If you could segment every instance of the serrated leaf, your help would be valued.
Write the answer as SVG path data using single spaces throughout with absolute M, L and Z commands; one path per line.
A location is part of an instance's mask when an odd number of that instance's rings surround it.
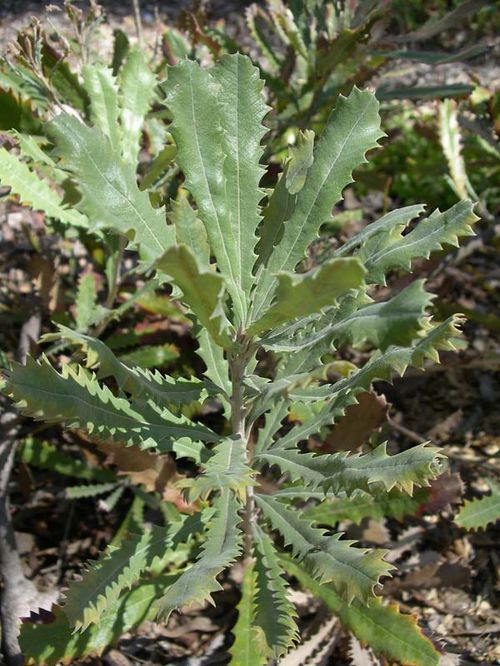
M 224 169 L 226 205 L 228 210 L 234 248 L 227 247 L 231 253 L 235 282 L 244 295 L 248 294 L 254 281 L 253 270 L 256 257 L 254 250 L 257 240 L 256 232 L 260 221 L 259 203 L 265 193 L 258 187 L 264 170 L 259 164 L 262 153 L 261 140 L 267 130 L 262 124 L 263 119 L 270 109 L 264 102 L 262 91 L 264 83 L 259 74 L 259 69 L 253 65 L 249 58 L 240 54 L 222 56 L 210 72 L 223 93 L 218 96 L 219 116 L 223 135 Z M 213 249 L 218 259 L 217 248 Z M 219 267 L 223 267 L 219 260 Z
M 376 235 L 383 232 L 391 232 L 392 234 L 397 231 L 406 228 L 411 221 L 419 216 L 425 209 L 424 205 L 416 204 L 418 205 L 409 206 L 391 211 L 372 223 L 367 225 L 363 230 L 356 234 L 334 252 L 334 256 L 344 256 L 358 247 L 363 246 L 366 241 Z
M 102 614 L 100 624 L 92 624 L 84 632 L 74 632 L 62 608 L 56 605 L 52 611 L 53 619 L 48 622 L 45 612 L 41 614 L 42 624 L 34 623 L 30 620 L 23 621 L 19 638 L 22 651 L 29 663 L 41 666 L 55 666 L 60 663 L 71 664 L 79 658 L 91 655 L 100 655 L 107 646 L 111 644 L 122 635 L 146 620 L 155 618 L 152 603 L 177 576 L 173 574 L 161 576 L 150 582 L 143 582 L 136 588 L 127 592 Z
M 326 307 L 335 306 L 337 298 L 345 294 L 350 290 L 361 286 L 364 275 L 364 268 L 356 259 L 335 259 L 325 262 L 315 269 L 305 274 L 281 273 L 277 276 L 278 282 L 273 303 L 263 315 L 249 327 L 248 332 L 250 336 L 255 335 L 278 326 L 288 321 L 301 317 L 305 317 Z
M 91 273 L 88 273 L 81 276 L 78 285 L 78 289 L 75 302 L 75 323 L 79 331 L 87 331 L 95 319 L 97 299 L 97 291 L 96 276 Z
M 259 197 L 258 182 L 262 174 L 258 164 L 260 153 L 259 143 L 263 132 L 261 121 L 266 109 L 261 96 L 262 84 L 250 60 L 239 55 L 224 57 L 213 70 L 203 69 L 193 61 L 185 60 L 170 69 L 166 88 L 167 94 L 166 103 L 173 116 L 171 132 L 176 142 L 178 153 L 177 160 L 186 177 L 186 185 L 197 203 L 199 216 L 205 225 L 211 248 L 233 301 L 236 316 L 241 320 L 245 319 L 247 308 L 246 295 L 252 280 L 253 252 L 256 240 L 255 233 L 259 220 L 257 205 Z M 224 84 L 224 95 L 219 95 L 220 84 Z M 245 187 L 247 178 L 254 187 Z
M 0 146 L 0 181 L 2 185 L 11 187 L 11 193 L 18 195 L 22 204 L 44 212 L 48 216 L 58 220 L 67 225 L 84 228 L 88 227 L 88 219 L 76 210 L 65 207 L 60 196 L 52 188 L 24 163 L 19 160 L 14 154 L 10 153 L 4 148 Z
M 433 251 L 440 250 L 446 244 L 458 247 L 458 237 L 473 235 L 472 224 L 479 219 L 473 212 L 473 206 L 469 200 L 459 202 L 443 213 L 437 210 L 417 224 L 414 229 L 405 235 L 388 232 L 377 234 L 363 245 L 358 255 L 368 270 L 367 283 L 385 283 L 385 276 L 390 269 L 400 268 L 409 272 L 413 260 L 417 258 L 428 258 Z
M 306 453 L 301 453 L 296 449 L 282 449 L 279 443 L 275 447 L 258 455 L 257 459 L 270 465 L 276 465 L 284 472 L 289 472 L 293 481 L 302 480 L 305 484 L 315 487 L 321 486 L 326 491 L 331 490 L 336 493 L 343 491 L 350 494 L 359 489 L 367 491 L 371 489 L 383 488 L 388 492 L 394 489 L 402 490 L 411 495 L 415 486 L 424 486 L 441 473 L 441 455 L 438 448 L 423 444 L 394 455 L 388 455 L 385 442 L 369 453 L 349 455 L 345 452 L 327 455 L 317 455 Z
M 229 376 L 229 368 L 227 360 L 224 355 L 224 351 L 221 347 L 214 345 L 206 329 L 202 329 L 196 333 L 199 345 L 197 352 L 205 364 L 206 368 L 204 375 L 210 380 L 221 390 L 223 403 L 231 394 L 231 382 Z
M 204 391 L 212 392 L 216 389 L 208 383 L 197 379 L 172 378 L 157 371 L 152 372 L 139 366 L 131 367 L 123 361 L 124 357 L 117 358 L 107 344 L 96 338 L 59 325 L 59 333 L 44 336 L 45 341 L 61 339 L 70 344 L 79 346 L 86 355 L 86 364 L 88 368 L 95 368 L 98 364 L 97 377 L 101 379 L 111 377 L 115 378 L 121 390 L 132 395 L 137 399 L 153 398 L 158 405 L 163 406 L 174 404 L 188 403 L 200 399 Z
M 143 534 L 129 537 L 118 546 L 109 546 L 97 562 L 90 562 L 80 582 L 71 582 L 65 595 L 63 610 L 71 626 L 82 632 L 91 624 L 97 624 L 106 610 L 117 602 L 122 590 L 129 589 L 153 563 L 155 559 L 161 557 L 169 543 L 169 533 L 167 529 L 156 526 Z
M 290 219 L 285 222 L 285 231 L 280 241 L 275 247 L 267 265 L 266 271 L 262 272 L 254 297 L 257 304 L 253 312 L 253 321 L 257 320 L 269 302 L 274 288 L 274 274 L 284 270 L 294 270 L 304 256 L 309 245 L 315 238 L 321 225 L 330 218 L 332 208 L 339 200 L 345 186 L 352 182 L 352 170 L 365 160 L 365 153 L 370 149 L 378 146 L 378 140 L 383 134 L 380 130 L 380 120 L 377 101 L 371 93 L 354 88 L 348 98 L 340 96 L 335 110 L 331 113 L 324 130 L 315 147 L 313 165 L 308 169 L 305 183 L 297 196 L 297 201 Z
M 217 580 L 217 576 L 231 565 L 239 555 L 241 550 L 241 533 L 238 527 L 240 520 L 238 513 L 241 507 L 233 494 L 229 490 L 224 491 L 214 500 L 213 505 L 215 512 L 209 520 L 205 534 L 205 539 L 199 557 L 189 568 L 185 570 L 173 584 L 166 589 L 165 593 L 155 604 L 159 616 L 167 619 L 174 610 L 193 604 L 212 600 L 211 594 L 223 588 Z
M 73 500 L 85 498 L 96 497 L 115 489 L 117 485 L 116 483 L 102 483 L 98 484 L 92 484 L 69 487 L 66 486 L 65 493 L 68 498 Z
M 171 211 L 168 216 L 172 224 L 175 226 L 177 243 L 186 245 L 193 254 L 201 267 L 208 267 L 210 258 L 210 249 L 205 228 L 201 220 L 197 217 L 197 213 L 191 208 L 186 196 L 180 195 L 177 201 L 171 201 Z
M 148 65 L 144 52 L 138 47 L 134 47 L 129 52 L 126 60 L 120 72 L 120 86 L 121 90 L 120 101 L 121 110 L 122 142 L 123 157 L 125 162 L 135 166 L 140 145 L 140 140 L 143 122 L 153 100 L 156 79 L 153 69 Z
M 94 64 L 82 66 L 82 74 L 85 88 L 90 98 L 90 117 L 92 122 L 109 140 L 114 151 L 121 152 L 121 129 L 119 123 L 118 85 L 109 67 Z
M 240 439 L 227 438 L 214 447 L 208 460 L 203 463 L 204 473 L 193 479 L 186 479 L 178 483 L 179 487 L 189 487 L 189 497 L 191 502 L 199 498 L 206 499 L 212 492 L 224 489 L 233 491 L 243 503 L 245 499 L 248 486 L 253 485 L 253 470 L 248 466 L 246 456 L 246 446 L 244 441 Z
M 255 626 L 255 617 L 257 609 L 257 577 L 254 565 L 252 562 L 246 567 L 241 586 L 241 598 L 237 607 L 238 613 L 238 619 L 232 630 L 234 641 L 229 651 L 231 658 L 231 665 L 236 666 L 266 666 L 268 658 L 263 648 L 266 644 L 263 639 L 261 626 Z
M 57 372 L 44 356 L 37 362 L 28 356 L 26 366 L 14 364 L 8 378 L 7 389 L 21 413 L 38 419 L 62 424 L 68 427 L 83 427 L 91 434 L 131 444 L 137 444 L 144 448 L 157 447 L 161 453 L 182 448 L 182 456 L 190 453 L 196 460 L 202 448 L 196 441 L 186 443 L 185 438 L 206 441 L 216 441 L 217 435 L 201 425 L 191 423 L 184 417 L 177 417 L 170 413 L 167 420 L 163 415 L 167 415 L 167 410 L 155 408 L 153 403 L 140 402 L 130 403 L 122 397 L 116 397 L 105 385 L 100 385 L 96 378 L 81 367 L 74 369 L 67 365 L 63 366 L 61 374 Z
M 468 530 L 474 530 L 486 527 L 491 524 L 495 524 L 500 518 L 500 486 L 490 481 L 491 494 L 487 496 L 465 502 L 455 517 L 455 522 L 461 527 Z
M 429 494 L 427 488 L 420 488 L 411 496 L 403 492 L 396 490 L 381 493 L 371 494 L 364 492 L 358 492 L 350 497 L 321 502 L 316 506 L 306 509 L 305 516 L 316 523 L 324 525 L 333 525 L 344 520 L 349 520 L 359 525 L 364 518 L 369 518 L 380 520 L 386 517 L 393 517 L 399 520 L 408 515 L 414 515 L 422 504 L 427 500 Z M 293 497 L 293 487 L 289 492 Z
M 269 536 L 257 526 L 255 538 L 255 569 L 257 577 L 256 605 L 255 622 L 261 629 L 265 637 L 268 657 L 279 659 L 300 639 L 296 622 L 297 612 L 294 606 L 287 597 L 287 584 L 283 577 L 283 572 L 278 559 L 278 555 Z
M 297 199 L 297 194 L 304 185 L 308 169 L 312 163 L 312 159 L 314 140 L 314 133 L 307 129 L 304 133 L 300 132 L 296 146 L 289 148 L 289 156 L 284 165 L 284 170 L 269 197 L 269 201 L 263 212 L 263 217 L 259 232 L 259 239 L 256 249 L 258 255 L 256 265 L 262 270 L 262 265 L 266 265 L 273 251 L 274 246 L 281 240 L 285 223 L 290 217 L 294 209 Z M 294 190 L 293 195 L 290 191 L 290 187 Z
M 30 437 L 24 441 L 20 450 L 20 454 L 23 461 L 28 464 L 43 469 L 48 469 L 59 474 L 87 480 L 106 482 L 113 481 L 116 477 L 114 472 L 96 467 L 92 467 L 87 463 L 80 460 L 59 450 L 56 446 L 46 441 L 40 441 Z
M 224 311 L 224 298 L 225 282 L 221 275 L 205 268 L 200 268 L 195 256 L 185 244 L 169 248 L 157 264 L 159 269 L 171 277 L 175 284 L 181 289 L 183 294 L 182 299 L 190 308 L 218 345 L 226 348 L 231 346 L 231 340 L 229 336 L 229 322 Z
M 382 559 L 387 551 L 358 548 L 352 547 L 355 542 L 341 539 L 341 534 L 325 536 L 324 530 L 313 527 L 297 513 L 269 496 L 256 495 L 256 503 L 274 529 L 278 530 L 282 536 L 286 545 L 291 546 L 294 557 L 303 561 L 319 582 L 333 582 L 339 593 L 349 603 L 355 598 L 365 601 L 373 595 L 374 587 L 380 583 L 380 577 L 389 575 L 393 567 Z
M 159 258 L 175 241 L 175 233 L 173 227 L 167 226 L 164 210 L 153 208 L 147 194 L 140 191 L 137 185 L 134 165 L 123 163 L 119 154 L 112 150 L 109 140 L 95 128 L 90 128 L 75 118 L 66 114 L 61 114 L 47 126 L 48 135 L 55 141 L 57 152 L 61 159 L 61 164 L 75 175 L 82 193 L 82 198 L 77 205 L 90 219 L 92 229 L 106 228 L 127 236 L 133 244 L 139 245 L 142 258 L 149 264 Z
M 368 644 L 376 654 L 409 666 L 438 666 L 441 655 L 427 636 L 421 630 L 413 617 L 401 613 L 396 605 L 384 606 L 378 598 L 368 600 L 366 604 L 354 599 L 350 605 L 345 603 L 333 585 L 319 583 L 301 567 L 289 557 L 282 555 L 281 560 L 286 570 L 317 597 L 324 600 L 330 610 L 338 616 L 345 627 L 351 631 L 360 640 Z

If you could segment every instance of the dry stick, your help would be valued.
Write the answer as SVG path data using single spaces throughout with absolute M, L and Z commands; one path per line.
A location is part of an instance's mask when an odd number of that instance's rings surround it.
M 143 38 L 142 23 L 140 9 L 140 5 L 139 0 L 132 0 L 133 7 L 134 11 L 134 18 L 137 35 L 139 45 L 142 49 L 143 43 Z
M 3 583 L 0 601 L 0 617 L 2 630 L 1 647 L 8 666 L 22 666 L 24 662 L 18 639 L 19 617 L 29 605 L 29 601 L 36 596 L 36 588 L 33 583 L 25 578 L 16 543 L 10 511 L 8 489 L 15 455 L 17 439 L 20 427 L 16 412 L 7 405 L 0 418 L 1 437 L 0 446 L 0 574 Z M 17 360 L 24 364 L 32 342 L 39 338 L 41 326 L 41 316 L 37 309 L 22 326 L 17 353 Z

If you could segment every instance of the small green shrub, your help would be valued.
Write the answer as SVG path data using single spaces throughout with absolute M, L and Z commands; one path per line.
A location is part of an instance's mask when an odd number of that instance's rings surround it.
M 407 494 L 440 475 L 444 458 L 434 446 L 422 445 L 390 456 L 385 444 L 363 454 L 315 454 L 307 451 L 307 439 L 335 421 L 376 381 L 438 359 L 438 351 L 455 348 L 456 319 L 433 323 L 427 313 L 431 298 L 420 280 L 385 301 L 376 300 L 377 290 L 392 270 L 411 271 L 412 261 L 472 233 L 471 225 L 476 219 L 470 202 L 464 200 L 445 212 L 434 212 L 408 227 L 424 210 L 418 205 L 394 211 L 364 228 L 317 267 L 302 273 L 301 262 L 356 168 L 383 135 L 375 96 L 354 88 L 348 97 L 340 97 L 319 138 L 304 132 L 273 192 L 261 190 L 265 105 L 258 71 L 245 56 L 223 56 L 210 70 L 186 59 L 170 69 L 163 88 L 179 165 L 189 194 L 156 209 L 136 184 L 135 165 L 126 161 L 100 125 L 90 127 L 71 115 L 59 114 L 47 127 L 60 167 L 71 174 L 83 195 L 73 208 L 95 229 L 120 235 L 139 252 L 141 269 L 169 285 L 192 319 L 206 370 L 203 378 L 176 378 L 120 362 L 102 341 L 61 326 L 56 336 L 86 353 L 87 365 L 65 364 L 59 372 L 44 357 L 11 367 L 6 388 L 22 414 L 86 431 L 95 437 L 174 456 L 187 471 L 180 485 L 199 510 L 188 517 L 169 505 L 166 524 L 147 529 L 136 512 L 128 534 L 109 547 L 69 588 L 52 624 L 23 626 L 23 650 L 38 664 L 98 651 L 146 618 L 167 619 L 174 610 L 209 600 L 221 588 L 220 577 L 239 559 L 246 569 L 231 655 L 234 664 L 264 664 L 285 654 L 298 638 L 294 609 L 287 597 L 286 569 L 314 590 L 329 590 L 329 606 L 365 641 L 367 618 L 400 638 L 384 645 L 374 637 L 376 651 L 409 664 L 437 664 L 439 654 L 415 626 L 392 608 L 383 613 L 373 591 L 392 570 L 381 551 L 358 547 L 321 520 L 322 527 L 298 509 L 302 504 L 383 492 Z M 217 398 L 227 418 L 219 433 L 185 415 L 183 405 Z M 342 344 L 372 352 L 362 367 L 331 362 Z M 291 405 L 301 405 L 301 422 L 286 421 Z

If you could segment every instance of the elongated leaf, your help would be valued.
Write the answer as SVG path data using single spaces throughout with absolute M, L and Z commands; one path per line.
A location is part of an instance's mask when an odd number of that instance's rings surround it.
M 241 599 L 237 607 L 238 613 L 238 619 L 232 630 L 235 640 L 229 651 L 231 656 L 231 663 L 235 666 L 266 666 L 268 658 L 264 649 L 265 643 L 263 639 L 261 626 L 255 626 L 255 617 L 257 610 L 257 578 L 254 564 L 250 562 L 245 571 L 241 587 Z
M 351 631 L 360 640 L 368 644 L 377 655 L 411 666 L 437 666 L 440 660 L 440 654 L 431 641 L 421 630 L 413 617 L 401 613 L 396 605 L 384 606 L 379 599 L 370 599 L 366 604 L 354 599 L 351 604 L 347 604 L 336 591 L 334 585 L 320 584 L 301 567 L 289 557 L 282 555 L 281 560 L 287 571 L 316 596 L 325 601 L 329 609 L 337 615 L 345 627 Z
M 353 547 L 354 541 L 342 540 L 340 534 L 325 536 L 324 530 L 313 527 L 294 511 L 268 496 L 256 495 L 257 504 L 272 527 L 280 532 L 286 544 L 291 546 L 294 556 L 305 563 L 319 582 L 334 582 L 335 587 L 348 603 L 355 598 L 365 601 L 371 597 L 375 586 L 379 584 L 381 576 L 387 576 L 393 567 L 382 559 L 386 551 L 365 549 Z
M 429 491 L 425 488 L 420 488 L 415 491 L 412 496 L 397 490 L 372 494 L 358 492 L 350 497 L 336 499 L 328 502 L 323 501 L 305 511 L 305 516 L 316 523 L 324 525 L 334 525 L 343 520 L 350 520 L 359 525 L 364 518 L 371 518 L 377 520 L 381 520 L 386 517 L 393 517 L 399 520 L 408 515 L 414 515 L 418 510 L 429 498 Z M 293 497 L 293 488 L 290 488 L 289 494 Z
M 33 623 L 30 619 L 22 624 L 19 638 L 23 654 L 34 664 L 48 666 L 55 666 L 60 663 L 71 664 L 77 659 L 91 655 L 100 655 L 106 647 L 114 642 L 123 634 L 145 621 L 154 619 L 154 611 L 152 607 L 154 600 L 160 596 L 163 589 L 172 583 L 177 574 L 159 576 L 150 582 L 142 582 L 138 587 L 125 593 L 102 614 L 99 624 L 91 624 L 84 632 L 74 632 L 62 608 L 57 606 L 52 609 L 53 618 L 48 622 L 46 614 L 42 615 L 43 623 Z
M 260 78 L 258 68 L 253 66 L 250 58 L 237 54 L 222 57 L 211 71 L 212 76 L 224 92 L 218 96 L 219 116 L 223 132 L 224 168 L 226 202 L 234 244 L 234 248 L 227 247 L 234 261 L 233 269 L 236 285 L 244 294 L 248 294 L 253 282 L 253 268 L 256 257 L 254 250 L 257 240 L 256 232 L 260 221 L 259 203 L 264 193 L 258 186 L 263 174 L 263 168 L 258 164 L 262 154 L 260 142 L 267 129 L 261 123 L 269 109 L 264 102 L 262 94 L 263 82 Z
M 208 242 L 206 230 L 203 224 L 188 202 L 187 197 L 181 196 L 178 200 L 171 202 L 172 209 L 169 218 L 176 230 L 176 237 L 178 244 L 183 244 L 187 246 L 196 258 L 200 267 L 204 268 L 208 266 L 210 258 L 210 250 Z
M 21 458 L 26 463 L 42 469 L 48 469 L 62 475 L 93 481 L 108 482 L 115 480 L 116 476 L 113 471 L 91 466 L 87 463 L 59 450 L 56 446 L 46 441 L 41 441 L 29 437 L 24 441 L 20 451 Z
M 279 659 L 298 641 L 299 635 L 296 621 L 297 613 L 294 606 L 287 597 L 287 585 L 283 577 L 283 572 L 278 559 L 278 555 L 269 536 L 257 526 L 255 536 L 256 540 L 255 553 L 256 559 L 255 568 L 257 576 L 257 588 L 256 595 L 257 609 L 255 617 L 255 624 L 260 627 L 264 635 L 267 646 L 266 652 L 269 658 Z
M 297 145 L 289 148 L 289 155 L 284 166 L 284 171 L 277 183 L 264 210 L 259 239 L 256 249 L 258 254 L 257 266 L 261 268 L 266 265 L 273 251 L 274 246 L 281 240 L 283 234 L 285 222 L 290 218 L 296 204 L 297 194 L 305 183 L 307 172 L 312 163 L 314 139 L 314 134 L 311 130 L 307 130 L 303 133 L 299 133 Z
M 385 443 L 370 452 L 362 455 L 349 455 L 344 452 L 328 455 L 301 454 L 297 449 L 282 449 L 279 444 L 268 451 L 258 455 L 258 459 L 271 465 L 276 465 L 284 472 L 289 472 L 293 481 L 300 480 L 315 487 L 320 486 L 326 490 L 331 490 L 336 493 L 343 491 L 349 494 L 358 489 L 368 491 L 372 488 L 383 488 L 388 492 L 395 488 L 412 494 L 414 486 L 425 486 L 442 472 L 440 463 L 442 456 L 437 448 L 424 444 L 391 456 L 387 454 Z
M 206 367 L 205 376 L 213 382 L 222 392 L 222 397 L 223 401 L 231 395 L 231 382 L 229 376 L 229 367 L 222 348 L 213 344 L 211 339 L 206 329 L 202 329 L 197 335 L 199 346 L 197 353 L 202 359 Z
M 88 227 L 88 221 L 86 217 L 74 209 L 67 209 L 64 205 L 60 196 L 52 188 L 24 163 L 19 160 L 14 154 L 10 153 L 4 148 L 0 148 L 0 181 L 2 185 L 11 187 L 11 192 L 18 195 L 22 204 L 45 212 L 48 216 L 61 221 L 65 224 L 84 228 Z
M 123 398 L 117 397 L 105 386 L 99 384 L 96 378 L 82 368 L 75 370 L 68 365 L 64 365 L 60 375 L 43 356 L 38 362 L 28 357 L 26 366 L 15 364 L 9 374 L 7 389 L 15 401 L 20 412 L 40 420 L 61 423 L 67 427 L 83 427 L 90 433 L 130 444 L 139 444 L 142 448 L 157 447 L 160 452 L 175 450 L 198 458 L 202 447 L 196 441 L 187 443 L 184 437 L 196 440 L 213 441 L 217 439 L 216 435 L 200 424 L 192 424 L 184 417 L 175 417 L 172 413 L 165 419 L 167 411 L 156 408 L 150 403 L 130 403 Z
M 156 80 L 152 67 L 148 66 L 144 52 L 136 46 L 128 52 L 127 59 L 120 72 L 121 98 L 121 112 L 123 157 L 126 163 L 133 165 L 135 171 L 143 122 L 152 102 Z
M 75 118 L 66 114 L 61 114 L 48 125 L 48 133 L 54 140 L 63 165 L 75 175 L 83 196 L 77 207 L 89 217 L 92 229 L 107 228 L 127 236 L 136 244 L 140 246 L 141 255 L 148 264 L 161 256 L 175 241 L 174 229 L 166 224 L 164 210 L 153 208 L 146 193 L 140 191 L 135 180 L 135 169 L 130 165 L 124 164 L 119 155 L 112 150 L 108 139 L 95 128 L 88 127 Z
M 314 151 L 314 162 L 307 172 L 305 184 L 298 194 L 296 206 L 290 218 L 285 225 L 285 232 L 273 251 L 267 266 L 267 270 L 263 272 L 255 295 L 257 305 L 253 314 L 254 321 L 259 318 L 262 310 L 269 303 L 274 285 L 273 275 L 283 270 L 294 270 L 297 264 L 302 260 L 309 245 L 315 238 L 321 225 L 330 218 L 332 207 L 341 199 L 342 190 L 351 182 L 353 169 L 365 160 L 365 153 L 378 145 L 378 140 L 383 134 L 380 130 L 380 118 L 378 112 L 378 103 L 371 93 L 354 88 L 348 98 L 340 96 L 336 108 L 332 113 Z
M 384 350 L 393 345 L 403 346 L 411 344 L 424 327 L 424 316 L 433 296 L 424 290 L 424 280 L 419 279 L 387 301 L 365 304 L 366 298 L 365 294 L 345 298 L 338 310 L 333 313 L 327 313 L 318 319 L 292 329 L 288 327 L 265 340 L 265 347 L 276 351 L 299 352 L 309 348 L 319 356 L 331 350 L 332 346 L 348 341 L 354 346 L 359 346 L 368 342 L 378 349 Z
M 75 304 L 75 323 L 79 331 L 87 331 L 94 321 L 98 310 L 97 305 L 97 287 L 96 276 L 90 273 L 88 273 L 80 277 Z
M 186 479 L 177 485 L 190 488 L 189 495 L 191 501 L 201 498 L 206 499 L 210 493 L 222 489 L 230 489 L 244 502 L 248 486 L 253 484 L 253 470 L 247 465 L 246 454 L 246 444 L 243 440 L 228 438 L 217 444 L 212 450 L 212 455 L 203 463 L 204 473 L 195 479 Z
M 196 202 L 199 215 L 205 226 L 212 252 L 216 257 L 219 268 L 226 281 L 237 313 L 241 319 L 246 311 L 245 297 L 239 283 L 240 270 L 237 265 L 239 257 L 226 198 L 226 186 L 224 168 L 224 155 L 225 139 L 219 117 L 220 111 L 217 99 L 219 86 L 208 70 L 189 60 L 184 60 L 170 69 L 166 89 L 166 103 L 174 118 L 170 129 L 177 146 L 177 162 L 185 174 L 186 185 Z
M 155 604 L 159 615 L 167 620 L 173 610 L 198 602 L 210 601 L 212 593 L 223 588 L 216 579 L 218 575 L 232 564 L 239 555 L 241 548 L 241 533 L 238 527 L 240 520 L 238 512 L 241 507 L 233 494 L 229 491 L 222 491 L 222 494 L 212 503 L 216 513 L 209 522 L 201 552 L 195 563 L 183 572 L 180 576 L 171 586 L 167 588 L 164 595 Z
M 68 498 L 73 500 L 100 496 L 116 489 L 118 485 L 115 483 L 102 483 L 98 484 L 94 484 L 66 487 L 65 493 Z
M 108 67 L 96 65 L 86 65 L 81 69 L 85 88 L 89 96 L 91 104 L 90 109 L 92 122 L 109 140 L 114 151 L 120 154 L 122 136 L 119 121 L 118 85 L 111 71 Z
M 98 339 L 60 325 L 58 334 L 49 334 L 44 337 L 45 341 L 61 339 L 71 344 L 79 346 L 86 355 L 86 363 L 88 368 L 94 368 L 98 365 L 97 377 L 101 379 L 111 377 L 115 378 L 121 390 L 132 395 L 137 399 L 153 398 L 159 406 L 167 406 L 173 404 L 187 403 L 201 399 L 203 391 L 214 392 L 215 387 L 206 382 L 195 379 L 188 380 L 182 378 L 174 379 L 157 371 L 153 372 L 146 370 L 141 367 L 131 367 L 119 360 L 105 343 Z
M 224 293 L 225 283 L 221 275 L 205 268 L 200 269 L 195 256 L 186 245 L 171 247 L 164 255 L 158 263 L 158 268 L 171 277 L 175 283 L 183 291 L 183 300 L 190 308 L 218 345 L 226 348 L 232 345 L 229 335 L 229 323 L 224 312 Z
M 105 610 L 117 602 L 122 590 L 130 588 L 147 568 L 152 565 L 154 560 L 162 556 L 168 543 L 168 532 L 166 528 L 155 527 L 143 535 L 137 535 L 127 539 L 118 546 L 109 546 L 98 562 L 91 562 L 84 574 L 81 581 L 71 583 L 65 595 L 65 602 L 63 610 L 69 621 L 71 626 L 80 631 L 84 631 L 90 624 L 98 624 Z
M 322 264 L 317 268 L 305 274 L 282 273 L 278 274 L 278 284 L 275 295 L 275 300 L 267 312 L 248 329 L 248 335 L 254 335 L 280 325 L 287 321 L 319 312 L 325 307 L 330 307 L 336 305 L 336 299 L 350 290 L 361 286 L 364 275 L 364 270 L 361 264 L 355 259 L 334 259 Z
M 411 262 L 416 258 L 428 258 L 433 251 L 440 250 L 446 244 L 458 247 L 458 237 L 473 235 L 472 224 L 479 219 L 473 212 L 473 207 L 470 201 L 464 200 L 443 213 L 436 211 L 416 225 L 414 229 L 404 236 L 392 234 L 388 232 L 374 236 L 364 244 L 358 255 L 368 270 L 367 280 L 371 283 L 385 283 L 385 276 L 389 270 L 397 267 L 407 271 L 411 270 Z
M 491 524 L 495 524 L 500 518 L 500 486 L 490 481 L 491 494 L 482 498 L 466 501 L 455 517 L 455 521 L 459 526 L 469 530 L 473 530 L 486 527 Z
M 385 231 L 394 233 L 395 231 L 404 229 L 411 221 L 419 216 L 425 208 L 425 206 L 418 204 L 417 205 L 409 206 L 391 211 L 376 221 L 368 225 L 360 232 L 352 237 L 338 249 L 334 253 L 335 256 L 344 256 L 356 248 L 363 245 L 368 239 L 379 233 Z

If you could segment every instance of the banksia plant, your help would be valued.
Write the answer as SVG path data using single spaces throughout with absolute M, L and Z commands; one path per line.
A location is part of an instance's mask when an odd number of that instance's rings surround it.
M 431 298 L 419 280 L 384 302 L 376 299 L 378 287 L 392 270 L 410 271 L 413 261 L 471 234 L 475 216 L 470 202 L 462 201 L 446 212 L 436 211 L 409 227 L 423 212 L 423 206 L 412 206 L 388 213 L 359 232 L 311 271 L 300 270 L 304 257 L 358 167 L 383 135 L 375 95 L 354 88 L 348 97 L 340 97 L 320 137 L 305 131 L 291 152 L 273 192 L 261 189 L 265 106 L 258 71 L 244 56 L 230 55 L 208 70 L 188 59 L 170 68 L 163 89 L 185 189 L 164 208 L 153 208 L 147 193 L 137 188 L 134 167 L 121 158 L 106 135 L 71 116 L 61 114 L 47 128 L 60 164 L 78 183 L 83 196 L 76 206 L 94 228 L 120 234 L 139 252 L 142 270 L 172 288 L 172 294 L 188 311 L 206 368 L 203 378 L 176 378 L 120 362 L 102 341 L 61 326 L 55 336 L 85 353 L 87 366 L 68 364 L 58 372 L 45 357 L 10 368 L 7 389 L 23 415 L 88 431 L 93 436 L 185 460 L 181 487 L 199 510 L 188 516 L 170 511 L 165 525 L 144 530 L 111 547 L 70 586 L 54 623 L 60 637 L 66 630 L 65 657 L 100 647 L 145 618 L 168 619 L 173 611 L 212 599 L 212 594 L 221 588 L 221 575 L 240 559 L 245 570 L 234 642 L 230 650 L 234 664 L 264 664 L 281 658 L 298 638 L 294 609 L 287 596 L 286 566 L 319 586 L 328 584 L 342 608 L 377 609 L 374 591 L 391 569 L 383 551 L 362 548 L 300 510 L 301 506 L 374 493 L 411 493 L 439 475 L 444 461 L 438 449 L 426 444 L 391 455 L 384 444 L 364 453 L 312 453 L 307 450 L 308 439 L 336 421 L 372 383 L 438 359 L 438 351 L 452 349 L 458 332 L 454 318 L 435 324 L 427 313 Z M 220 433 L 188 418 L 185 404 L 218 400 L 226 420 Z M 23 646 L 39 662 L 52 663 L 60 653 L 36 647 L 50 643 L 51 625 L 23 629 Z M 372 352 L 364 365 L 340 363 L 335 351 L 344 344 Z M 176 568 L 172 553 L 197 546 L 193 558 Z M 427 649 L 425 664 L 436 663 L 437 655 L 427 638 L 419 634 Z M 291 407 L 301 406 L 301 421 L 287 419 Z

